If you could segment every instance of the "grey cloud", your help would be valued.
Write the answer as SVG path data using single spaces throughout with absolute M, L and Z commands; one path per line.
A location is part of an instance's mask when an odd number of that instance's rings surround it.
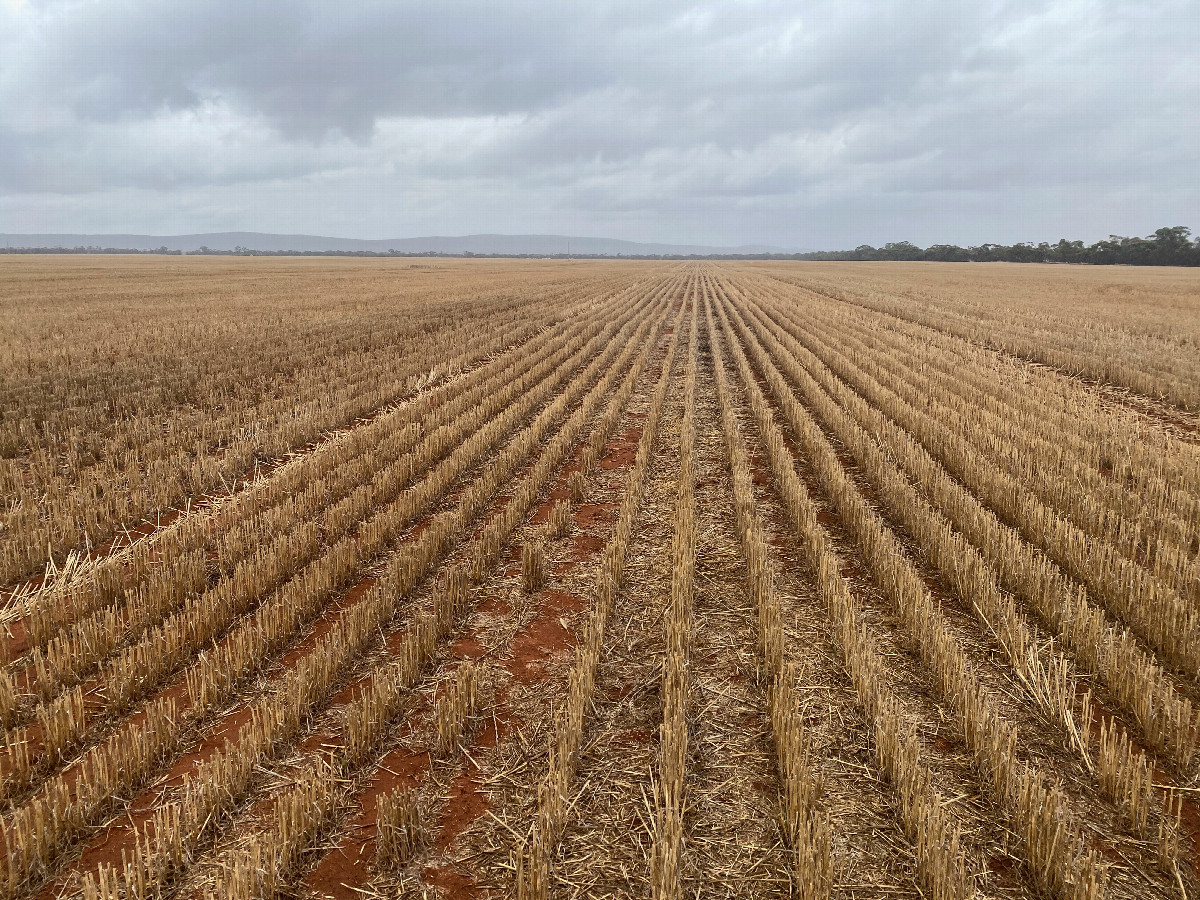
M 591 56 L 578 53 L 586 26 L 567 4 L 514 5 L 479 2 L 466 4 L 282 2 L 278 0 L 160 3 L 125 0 L 117 3 L 89 4 L 48 12 L 16 63 L 25 84 L 41 88 L 39 102 L 64 106 L 83 119 L 103 121 L 194 107 L 218 97 L 249 113 L 266 117 L 288 134 L 319 135 L 335 128 L 362 137 L 379 116 L 498 113 L 537 107 L 604 75 Z
M 613 236 L 648 239 L 834 246 L 869 240 L 1007 240 L 1058 236 L 1040 229 L 1077 223 L 1065 232 L 1087 238 L 1181 220 L 1200 228 L 1195 96 L 1200 85 L 1200 11 L 1188 0 L 1137 3 L 1066 0 L 1035 2 L 738 2 L 454 3 L 176 2 L 36 3 L 0 2 L 0 231 L 87 231 L 120 208 L 136 218 L 112 230 L 161 231 L 191 204 L 195 221 L 176 230 L 256 229 L 384 237 L 419 231 L 626 229 Z

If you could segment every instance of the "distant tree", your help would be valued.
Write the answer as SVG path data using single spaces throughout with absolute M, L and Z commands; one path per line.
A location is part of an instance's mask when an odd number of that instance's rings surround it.
M 1076 263 L 1085 261 L 1085 248 L 1082 241 L 1069 241 L 1061 238 L 1053 251 L 1053 257 L 1054 261 L 1065 263 Z
M 913 261 L 922 259 L 922 249 L 907 241 L 891 243 L 885 244 L 882 253 L 883 258 L 890 260 L 895 260 L 906 261 L 911 260 Z
M 981 245 L 969 248 L 969 258 L 974 261 L 983 262 L 1008 261 L 1008 248 L 1000 244 L 986 243 Z
M 965 262 L 970 261 L 972 257 L 968 251 L 955 245 L 943 244 L 931 245 L 924 252 L 922 258 L 931 261 L 956 262 Z
M 1191 229 L 1182 226 L 1158 228 L 1148 240 L 1154 242 L 1149 254 L 1157 264 L 1178 265 L 1196 264 L 1194 258 L 1195 248 L 1190 239 Z
M 1014 262 L 1042 262 L 1045 258 L 1045 253 L 1039 247 L 1035 247 L 1032 243 L 1019 243 L 1011 246 L 1008 250 L 1008 260 Z

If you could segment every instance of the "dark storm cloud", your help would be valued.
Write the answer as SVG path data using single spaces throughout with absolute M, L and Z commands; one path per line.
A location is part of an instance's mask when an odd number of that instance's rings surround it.
M 631 238 L 837 246 L 867 240 L 1008 240 L 1146 228 L 1177 220 L 1198 226 L 1197 162 L 1200 15 L 1194 2 L 989 2 L 456 3 L 150 2 L 45 2 L 0 0 L 0 231 L 189 231 L 242 228 L 383 236 L 432 231 L 585 231 Z

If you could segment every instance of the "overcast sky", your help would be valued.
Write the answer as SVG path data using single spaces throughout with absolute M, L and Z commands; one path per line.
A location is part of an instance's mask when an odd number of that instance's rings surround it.
M 297 2 L 282 0 L 0 0 L 0 231 L 180 233 L 249 230 L 371 238 L 486 232 L 579 234 L 657 241 L 837 248 L 896 240 L 967 243 L 1147 233 L 1157 226 L 1200 223 L 1200 0 L 1113 2 L 917 2 L 727 2 L 507 0 L 476 2 Z

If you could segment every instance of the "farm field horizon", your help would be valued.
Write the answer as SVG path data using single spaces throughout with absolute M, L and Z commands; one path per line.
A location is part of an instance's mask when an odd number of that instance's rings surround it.
M 0 898 L 774 898 L 1187 898 L 1200 893 L 1200 270 L 995 264 L 45 256 L 0 257 Z

